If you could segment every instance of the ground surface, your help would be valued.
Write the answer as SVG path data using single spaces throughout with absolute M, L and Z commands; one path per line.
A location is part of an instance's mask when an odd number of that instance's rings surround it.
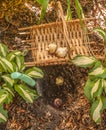
M 103 117 L 102 123 L 100 125 L 96 125 L 92 120 L 89 114 L 90 110 L 90 105 L 85 96 L 84 97 L 83 88 L 85 83 L 87 79 L 87 72 L 88 70 L 83 69 L 70 65 L 58 65 L 54 66 L 41 67 L 46 75 L 42 81 L 39 81 L 40 85 L 40 88 L 39 93 L 41 93 L 41 96 L 32 104 L 26 104 L 17 94 L 16 97 L 13 103 L 9 106 L 7 108 L 9 111 L 9 117 L 8 122 L 4 124 L 0 124 L 0 130 L 105 130 L 106 128 L 106 112 L 104 112 Z M 1 28 L 0 37 L 0 41 L 4 43 L 9 46 L 10 49 L 17 48 L 18 44 L 16 40 L 15 42 L 15 37 L 17 37 L 18 28 L 36 24 L 38 19 L 35 16 L 31 11 L 27 9 L 22 5 L 22 6 L 19 13 L 17 9 L 16 11 L 16 15 L 13 14 L 14 17 L 8 17 L 6 16 L 11 16 L 11 10 L 9 15 L 7 15 L 5 11 L 4 10 L 5 19 L 4 17 L 0 19 L 0 25 L 1 23 L 0 30 Z M 43 22 L 45 23 L 55 21 L 57 17 L 55 13 L 52 13 L 57 12 L 53 9 L 50 13 L 49 11 Z M 87 2 L 82 0 L 83 6 L 87 16 L 89 11 L 92 7 L 93 6 L 89 6 L 89 8 L 85 8 L 91 3 L 87 3 Z M 56 78 L 61 76 L 64 80 L 64 81 L 62 85 L 56 85 Z M 65 13 L 66 10 L 66 2 L 63 1 L 65 0 L 61 0 L 63 7 Z M 54 6 L 56 1 L 52 3 Z M 33 1 L 28 3 L 33 4 Z M 3 4 L 5 5 L 6 0 Z M 74 7 L 73 10 L 74 12 Z M 95 47 L 98 48 L 100 47 Z

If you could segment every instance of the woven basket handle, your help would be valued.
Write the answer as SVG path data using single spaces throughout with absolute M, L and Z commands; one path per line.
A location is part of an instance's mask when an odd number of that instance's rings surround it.
M 60 20 L 61 18 L 63 25 L 63 29 L 65 38 L 67 42 L 68 53 L 70 60 L 71 58 L 71 54 L 73 53 L 71 53 L 73 50 L 73 48 L 71 44 L 70 45 L 69 35 L 66 23 L 66 20 L 65 22 L 63 11 L 61 3 L 59 1 L 57 2 L 58 8 L 58 16 Z

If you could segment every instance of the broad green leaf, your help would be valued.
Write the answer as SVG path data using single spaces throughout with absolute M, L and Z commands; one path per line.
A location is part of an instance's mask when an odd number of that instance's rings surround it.
M 15 81 L 11 78 L 9 74 L 5 75 L 2 76 L 2 77 L 6 83 L 7 83 L 11 86 L 13 86 L 14 82 Z
M 33 90 L 24 85 L 20 84 L 21 85 L 15 85 L 15 89 L 19 94 L 19 95 L 23 97 L 23 98 L 26 102 L 33 103 L 34 100 L 37 96 L 38 98 L 38 96 L 35 90 Z
M 43 78 L 44 74 L 42 70 L 40 68 L 34 67 L 32 68 L 31 68 L 27 70 L 26 70 L 25 74 L 26 74 L 31 77 L 34 78 Z
M 13 72 L 15 73 L 11 73 L 11 78 L 14 79 L 19 79 L 23 81 L 29 85 L 33 87 L 34 85 L 35 87 L 36 82 L 30 77 L 27 75 L 23 74 L 19 72 Z
M 94 32 L 98 33 L 103 39 L 104 41 L 105 46 L 106 44 L 106 32 L 101 28 L 98 28 L 94 29 Z
M 92 87 L 94 86 L 94 82 L 90 80 L 90 79 L 89 77 L 85 85 L 84 89 L 84 93 L 85 95 L 88 99 L 89 100 L 91 101 L 92 100 L 91 93 Z
M 76 66 L 85 67 L 89 67 L 93 65 L 96 61 L 97 60 L 93 57 L 83 56 L 76 56 L 72 61 L 72 63 L 76 65 Z
M 70 5 L 71 1 L 72 0 L 67 0 L 67 6 L 68 4 L 67 11 L 67 15 L 66 20 L 72 20 L 72 14 Z
M 98 98 L 102 95 L 103 89 L 103 80 L 101 79 L 99 83 L 98 89 L 97 90 L 93 90 L 95 91 L 92 96 L 94 96 L 91 98 Z M 92 93 L 93 89 L 93 87 L 91 91 Z M 94 86 L 92 86 L 96 88 L 95 89 L 97 88 Z
M 7 111 L 2 108 L 4 107 L 0 107 L 0 123 L 5 122 L 6 122 L 8 117 L 7 112 Z
M 6 57 L 6 56 L 8 53 L 8 49 L 4 44 L 0 43 L 0 56 Z
M 95 75 L 100 75 L 104 73 L 104 69 L 103 66 L 99 66 L 101 67 L 98 67 L 88 74 L 90 75 L 97 76 Z
M 103 103 L 101 97 L 100 99 L 95 101 L 92 105 L 91 110 L 91 115 L 93 119 L 96 123 L 100 123 L 101 121 L 101 112 L 103 108 Z
M 13 66 L 11 62 L 6 59 L 7 58 L 0 57 L 0 62 L 1 60 L 0 64 L 2 61 L 3 68 L 7 68 L 8 71 L 10 72 L 14 72 Z M 4 66 L 5 66 L 6 67 L 4 67 Z
M 97 80 L 94 84 L 94 85 L 91 90 L 91 97 L 93 98 L 95 92 L 97 92 L 98 88 L 99 90 L 100 80 Z

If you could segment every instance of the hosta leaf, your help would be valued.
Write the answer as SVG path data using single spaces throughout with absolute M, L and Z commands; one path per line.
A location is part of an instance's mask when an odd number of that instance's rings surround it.
M 103 39 L 105 44 L 106 44 L 106 32 L 101 28 L 97 28 L 93 30 L 95 31 L 94 32 L 98 33 Z
M 6 56 L 8 53 L 8 49 L 4 44 L 0 43 L 0 56 L 6 57 Z
M 16 56 L 16 64 L 18 67 L 18 71 L 21 71 L 23 66 L 24 66 L 24 57 L 22 56 Z
M 13 88 L 7 85 L 3 87 L 6 91 L 7 91 L 13 96 L 14 96 L 14 92 Z
M 12 97 L 8 92 L 8 91 L 1 89 L 0 94 L 0 105 L 3 103 L 10 103 L 12 101 Z
M 90 101 L 92 100 L 91 93 L 92 88 L 94 84 L 93 80 L 92 82 L 88 77 L 88 79 L 85 85 L 84 89 L 84 93 L 86 96 Z
M 9 72 L 13 72 L 14 71 L 12 63 L 5 58 L 1 57 L 0 58 L 0 59 L 3 65 L 3 68 L 7 68 L 7 69 Z M 6 67 L 4 67 L 4 66 L 5 66 Z
M 13 72 L 15 73 L 11 73 L 11 78 L 14 79 L 19 79 L 23 81 L 29 85 L 33 87 L 34 85 L 35 87 L 36 82 L 30 77 L 29 76 L 18 72 Z
M 93 119 L 97 124 L 101 123 L 101 113 L 102 113 L 105 108 L 106 110 L 106 97 L 102 96 L 99 98 L 97 98 L 99 99 L 94 102 L 93 103 L 91 109 L 91 115 Z
M 15 60 L 13 59 L 17 56 L 23 55 L 22 54 L 20 51 L 16 50 L 11 52 L 10 52 L 7 57 L 8 60 L 10 61 Z
M 11 86 L 13 86 L 14 82 L 14 81 L 9 74 L 7 75 L 3 75 L 2 77 L 6 83 L 7 83 Z
M 94 92 L 95 94 L 98 90 L 100 86 L 99 87 L 100 83 L 100 80 L 97 80 L 94 84 L 91 90 L 91 96 L 93 99 L 94 96 Z
M 81 56 L 76 56 L 72 61 L 72 63 L 78 66 L 83 67 L 88 67 L 93 65 L 96 61 L 97 60 L 93 57 Z
M 42 70 L 40 68 L 34 67 L 29 69 L 24 73 L 33 78 L 43 78 L 44 74 Z
M 23 97 L 23 98 L 26 102 L 33 103 L 34 100 L 37 96 L 38 98 L 38 96 L 35 90 L 33 90 L 24 85 L 20 84 L 21 85 L 15 85 L 15 89 L 19 94 L 19 95 Z
M 98 67 L 88 74 L 90 75 L 94 75 L 94 76 L 103 74 L 104 73 L 104 69 L 101 65 L 100 67 Z
M 7 111 L 2 108 L 4 107 L 0 107 L 0 123 L 5 122 L 6 122 L 8 117 L 7 112 Z

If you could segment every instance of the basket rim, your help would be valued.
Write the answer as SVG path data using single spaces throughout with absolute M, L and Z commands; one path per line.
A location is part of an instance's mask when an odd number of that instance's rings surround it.
M 57 22 L 45 23 L 38 25 L 34 25 L 27 27 L 22 28 L 18 28 L 19 31 L 21 31 L 34 28 L 38 28 L 39 26 L 39 28 L 47 26 L 45 27 L 50 26 L 57 24 L 61 24 L 63 22 L 61 21 L 55 21 Z M 72 22 L 70 23 L 79 22 L 81 21 L 78 19 L 75 19 L 71 20 L 65 22 L 67 23 L 69 23 Z M 94 18 L 85 18 L 81 20 L 84 21 L 95 20 L 97 18 L 92 17 Z

